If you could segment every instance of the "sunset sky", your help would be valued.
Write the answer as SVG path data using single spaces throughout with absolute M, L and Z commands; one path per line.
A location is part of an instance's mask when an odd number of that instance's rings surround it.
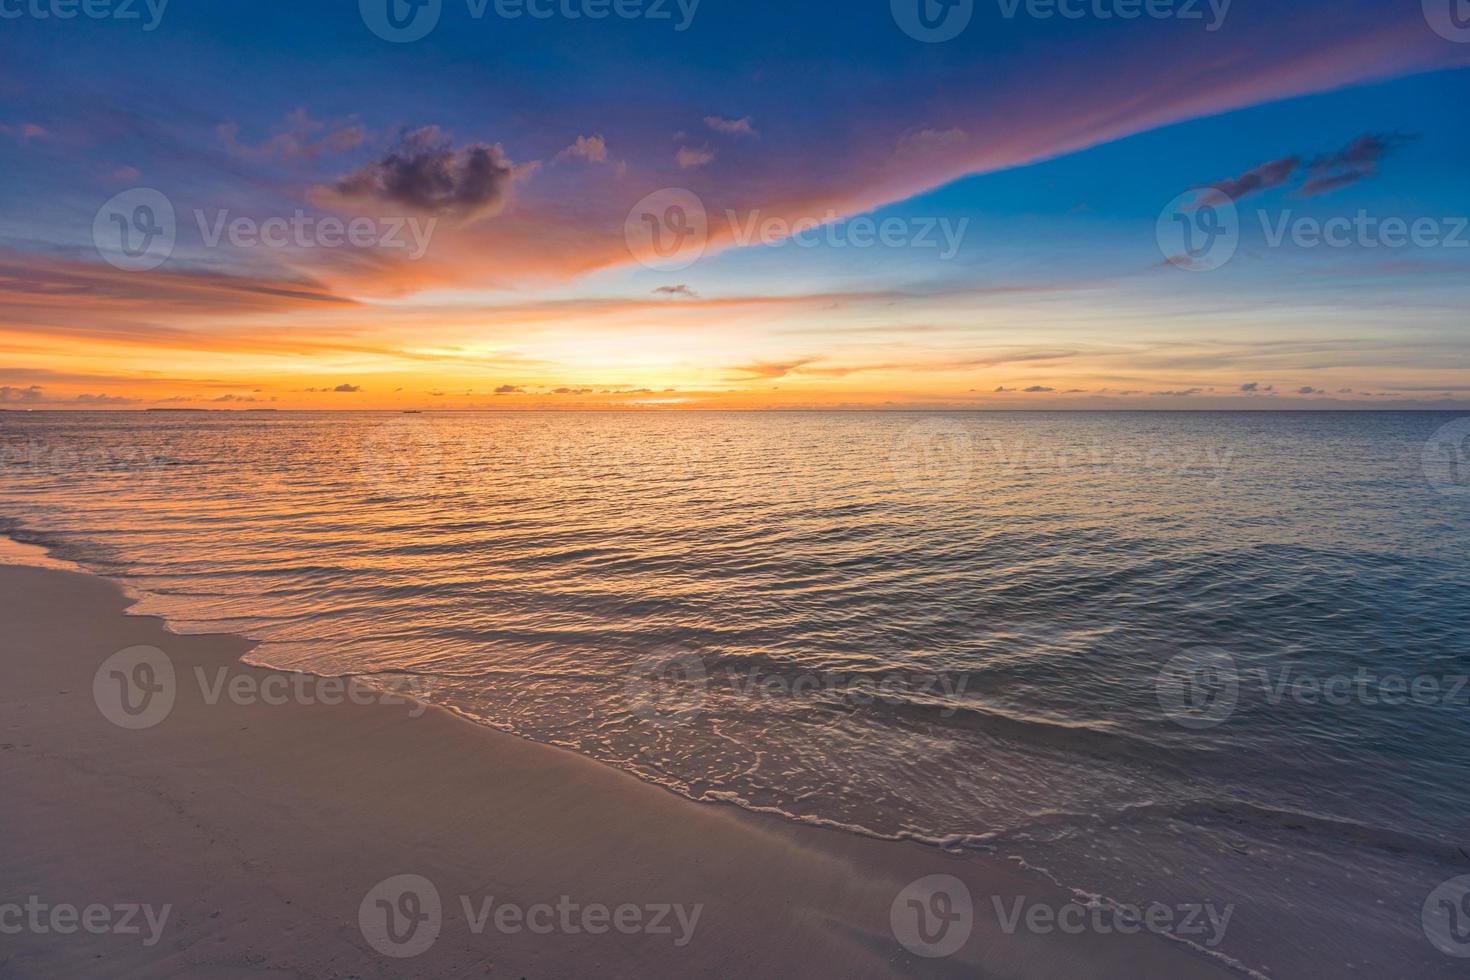
M 1449 406 L 1470 404 L 1470 125 L 1470 45 L 1443 37 L 1419 0 L 1200 1 L 1197 18 L 1036 18 L 997 0 L 980 0 L 958 37 L 927 44 L 899 27 L 901 0 L 819 4 L 713 0 L 660 3 L 667 17 L 503 17 L 462 0 L 445 0 L 427 37 L 395 43 L 373 31 L 373 0 L 283 4 L 135 3 L 138 19 L 40 16 L 51 0 L 0 0 L 0 407 L 388 408 L 815 407 L 1131 408 Z M 1239 248 L 1219 268 L 1182 268 L 1166 233 L 1201 187 L 1223 190 L 1237 205 Z M 173 247 L 148 269 L 118 250 L 146 187 L 171 206 Z M 638 229 L 682 214 L 701 249 L 654 262 Z M 1312 240 L 1312 222 L 1355 225 L 1335 244 Z M 1416 230 L 1400 241 L 1385 220 Z

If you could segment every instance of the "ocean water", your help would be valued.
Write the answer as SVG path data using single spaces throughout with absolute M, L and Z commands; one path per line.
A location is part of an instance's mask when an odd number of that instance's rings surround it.
M 770 413 L 588 414 L 0 413 L 0 515 L 13 535 L 124 582 L 179 631 L 234 631 L 262 640 L 250 659 L 277 667 L 413 679 L 427 699 L 502 730 L 570 748 L 698 800 L 726 802 L 857 832 L 1002 855 L 1102 903 L 1234 906 L 1219 942 L 1181 936 L 1250 976 L 1464 977 L 1468 963 L 1434 947 L 1421 914 L 1434 888 L 1470 867 L 1470 424 L 1445 413 Z

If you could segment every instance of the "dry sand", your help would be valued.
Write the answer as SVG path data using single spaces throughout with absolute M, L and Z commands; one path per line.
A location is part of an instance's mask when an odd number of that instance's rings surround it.
M 231 636 L 178 636 L 154 618 L 125 616 L 129 601 L 113 583 L 56 568 L 0 568 L 0 977 L 153 977 L 832 978 L 908 976 L 968 978 L 1200 978 L 1237 976 L 1216 961 L 1160 935 L 1003 933 L 992 898 L 1060 906 L 1073 899 L 1039 875 L 987 856 L 957 857 L 922 845 L 879 841 L 719 806 L 696 804 L 569 752 L 521 740 L 419 704 L 271 703 L 226 694 L 210 705 L 194 671 L 249 686 L 313 680 L 240 665 L 250 642 Z M 964 947 L 944 958 L 917 957 L 896 940 L 889 912 L 908 883 L 935 874 L 957 876 L 974 896 L 974 926 Z M 94 677 L 111 654 L 140 644 L 164 650 L 176 673 L 172 712 L 154 726 L 130 731 L 107 720 L 94 694 Z M 358 910 L 377 883 L 401 874 L 431 881 L 443 906 L 438 940 L 412 959 L 383 955 L 365 939 Z M 68 927 L 67 906 L 119 926 L 129 906 L 148 906 L 156 919 L 170 906 L 155 943 L 142 910 L 131 918 L 137 933 L 56 931 Z M 495 909 L 507 904 L 531 917 L 497 929 Z M 658 933 L 631 930 L 680 904 L 687 922 L 665 912 Z M 409 945 L 431 934 L 433 919 L 421 922 Z M 601 918 L 597 906 L 620 918 L 625 933 Z M 485 900 L 493 899 L 491 917 L 475 932 Z M 391 888 L 395 910 L 416 912 Z

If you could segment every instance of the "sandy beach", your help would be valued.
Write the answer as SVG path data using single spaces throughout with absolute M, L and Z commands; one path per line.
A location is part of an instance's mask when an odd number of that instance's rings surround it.
M 1010 864 L 799 825 L 727 807 L 695 804 L 569 752 L 525 741 L 398 698 L 345 697 L 340 682 L 252 669 L 237 662 L 251 643 L 229 635 L 179 636 L 154 618 L 124 615 L 130 602 L 117 586 L 97 577 L 53 568 L 0 567 L 8 623 L 0 642 L 0 771 L 6 788 L 0 808 L 0 977 L 380 977 L 1080 977 L 1222 977 L 1236 974 L 1168 937 L 1067 932 L 1028 911 L 1036 904 L 1062 910 L 1073 898 Z M 164 652 L 175 676 L 173 703 L 160 722 L 156 703 L 128 721 L 107 698 L 116 654 L 141 646 Z M 973 898 L 973 921 L 907 938 L 928 955 L 963 939 L 947 956 L 915 955 L 894 934 L 895 900 L 919 894 L 935 915 L 959 915 L 955 905 L 911 884 L 932 874 L 958 878 Z M 1020 901 L 1028 914 L 1007 933 L 995 910 Z

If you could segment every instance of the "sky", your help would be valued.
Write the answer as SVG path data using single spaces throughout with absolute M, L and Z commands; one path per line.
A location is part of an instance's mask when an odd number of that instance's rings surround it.
M 1470 402 L 1470 113 L 1470 10 L 1464 0 L 859 0 L 841 4 L 716 0 L 308 0 L 288 5 L 192 0 L 0 0 L 0 408 L 416 409 L 1031 408 L 1458 408 Z

